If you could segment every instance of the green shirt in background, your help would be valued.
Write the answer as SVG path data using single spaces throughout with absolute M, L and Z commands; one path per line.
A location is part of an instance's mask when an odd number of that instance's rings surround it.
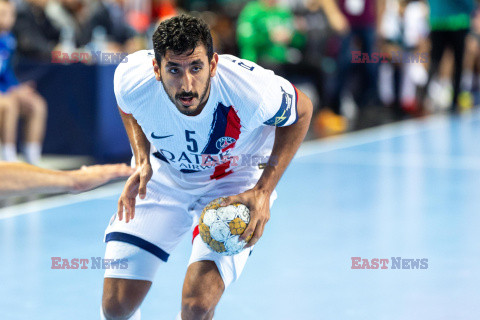
M 474 0 L 430 0 L 428 1 L 430 8 L 430 25 L 432 30 L 445 30 L 454 31 L 464 29 L 469 29 L 470 25 L 470 16 L 474 9 Z
M 277 6 L 266 6 L 263 2 L 255 1 L 247 4 L 240 14 L 238 21 L 237 34 L 241 57 L 256 62 L 261 62 L 263 61 L 275 63 L 283 63 L 288 62 L 288 48 L 291 47 L 301 48 L 305 44 L 305 40 L 304 36 L 296 32 L 294 25 L 294 16 L 288 9 Z M 290 31 L 293 35 L 289 44 L 282 44 L 273 42 L 270 37 L 270 31 L 280 26 Z

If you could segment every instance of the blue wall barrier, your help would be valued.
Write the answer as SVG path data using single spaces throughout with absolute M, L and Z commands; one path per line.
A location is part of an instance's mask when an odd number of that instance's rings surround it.
M 113 88 L 113 77 L 116 65 L 87 65 L 79 63 L 67 65 L 59 64 L 41 64 L 29 62 L 23 62 L 17 66 L 16 72 L 20 81 L 32 80 L 36 82 L 38 92 L 48 101 L 48 119 L 46 135 L 44 145 L 44 153 L 72 155 L 91 155 L 99 162 L 125 160 L 131 155 L 131 151 L 127 136 L 117 109 Z

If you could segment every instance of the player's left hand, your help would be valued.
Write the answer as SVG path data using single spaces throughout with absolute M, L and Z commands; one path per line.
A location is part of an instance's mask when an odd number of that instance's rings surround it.
M 220 204 L 223 206 L 227 206 L 236 203 L 241 203 L 247 206 L 250 211 L 250 222 L 242 235 L 241 235 L 239 240 L 245 241 L 251 237 L 245 248 L 251 247 L 258 242 L 263 233 L 266 224 L 270 218 L 270 197 L 271 193 L 254 188 L 237 195 L 226 197 L 225 200 Z

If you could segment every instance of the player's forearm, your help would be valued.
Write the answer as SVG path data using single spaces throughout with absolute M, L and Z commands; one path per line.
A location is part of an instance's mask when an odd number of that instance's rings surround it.
M 269 165 L 265 167 L 264 171 L 256 185 L 255 188 L 264 192 L 272 193 L 284 172 L 294 156 L 306 135 L 311 120 L 313 109 L 311 101 L 299 90 L 299 99 L 297 108 L 298 112 L 298 121 L 293 125 L 285 127 L 278 127 L 276 128 L 274 145 L 271 153 Z
M 150 144 L 148 140 L 142 130 L 140 126 L 132 115 L 126 114 L 120 111 L 121 116 L 131 145 L 134 153 L 136 164 L 137 166 L 148 163 L 150 162 L 149 158 L 150 150 Z
M 385 0 L 377 0 L 376 5 L 376 24 L 377 30 L 381 30 L 381 23 L 385 12 L 386 6 Z
M 75 181 L 68 173 L 59 171 L 44 169 L 23 163 L 12 163 L 2 162 L 0 165 L 0 198 L 5 198 L 11 196 L 21 196 L 42 193 L 56 193 L 72 191 L 75 187 Z

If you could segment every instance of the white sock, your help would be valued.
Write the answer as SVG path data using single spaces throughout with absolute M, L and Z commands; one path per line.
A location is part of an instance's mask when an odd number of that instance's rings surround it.
M 15 144 L 12 143 L 2 144 L 2 154 L 3 160 L 9 162 L 13 162 L 17 161 L 16 147 Z
M 139 307 L 136 312 L 128 319 L 130 320 L 141 320 L 141 312 Z M 103 309 L 101 305 L 100 308 L 100 319 L 103 320 L 107 320 L 103 312 Z
M 106 320 L 106 318 L 103 311 L 103 307 L 101 305 L 100 307 L 100 319 L 102 320 Z
M 39 163 L 41 156 L 41 147 L 40 143 L 34 142 L 30 142 L 32 143 L 26 143 L 25 147 L 24 148 L 24 154 L 26 162 L 32 164 L 36 165 Z

